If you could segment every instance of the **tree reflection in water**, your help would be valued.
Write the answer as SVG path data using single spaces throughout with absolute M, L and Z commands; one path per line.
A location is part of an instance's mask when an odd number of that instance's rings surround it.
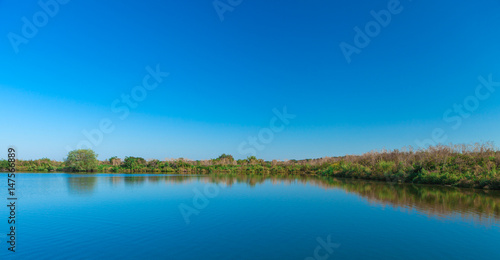
M 70 175 L 67 179 L 68 186 L 68 190 L 72 193 L 79 194 L 91 194 L 94 190 L 97 183 L 97 176 L 88 174 L 90 175 Z
M 444 218 L 457 214 L 466 219 L 483 224 L 489 224 L 500 221 L 500 191 L 464 189 L 450 187 L 404 184 L 395 184 L 380 182 L 346 179 L 338 179 L 329 177 L 289 176 L 272 177 L 259 175 L 237 175 L 217 174 L 192 176 L 180 175 L 156 175 L 109 175 L 97 177 L 92 175 L 84 176 L 72 176 L 68 178 L 68 186 L 70 191 L 80 194 L 91 193 L 95 188 L 98 178 L 107 178 L 114 186 L 123 182 L 127 185 L 142 185 L 146 183 L 164 183 L 172 185 L 196 182 L 223 184 L 229 187 L 236 184 L 245 184 L 252 187 L 268 182 L 275 185 L 282 184 L 288 185 L 297 184 L 312 185 L 326 189 L 340 189 L 359 196 L 376 205 L 389 206 L 406 210 L 415 210 L 428 216 Z

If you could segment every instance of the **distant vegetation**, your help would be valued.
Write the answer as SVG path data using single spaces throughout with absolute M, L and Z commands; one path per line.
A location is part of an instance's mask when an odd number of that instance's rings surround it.
M 327 157 L 316 159 L 277 161 L 265 161 L 252 156 L 241 160 L 236 160 L 230 155 L 224 154 L 215 159 L 194 161 L 182 159 L 160 161 L 160 160 L 146 160 L 140 157 L 126 157 L 123 161 L 116 156 L 104 161 L 97 161 L 95 153 L 90 150 L 78 150 L 70 152 L 65 162 L 52 161 L 46 158 L 37 160 L 17 161 L 17 171 L 74 171 L 107 172 L 140 173 L 144 172 L 163 173 L 205 174 L 210 173 L 254 174 L 259 175 L 314 175 L 373 180 L 403 183 L 436 184 L 483 189 L 500 189 L 500 153 L 490 142 L 486 144 L 435 146 L 424 149 L 415 150 L 410 147 L 401 150 L 368 152 L 362 155 L 351 155 L 339 157 Z M 6 161 L 0 161 L 0 168 L 6 168 Z

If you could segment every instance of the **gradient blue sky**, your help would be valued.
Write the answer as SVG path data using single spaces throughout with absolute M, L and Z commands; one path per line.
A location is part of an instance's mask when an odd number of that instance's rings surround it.
M 98 128 L 100 119 L 109 118 L 115 127 L 112 133 L 104 135 L 102 143 L 93 148 L 101 158 L 135 156 L 160 159 L 169 158 L 209 159 L 226 152 L 242 159 L 249 155 L 238 152 L 239 145 L 269 126 L 274 107 L 281 111 L 284 106 L 296 116 L 256 157 L 267 159 L 295 159 L 363 153 L 371 150 L 400 148 L 430 137 L 433 129 L 442 128 L 447 136 L 446 143 L 466 143 L 480 141 L 500 142 L 500 91 L 494 92 L 454 130 L 453 123 L 443 121 L 443 114 L 475 93 L 478 77 L 492 75 L 493 81 L 500 81 L 500 0 L 486 0 L 478 2 L 458 1 L 401 0 L 402 12 L 392 16 L 391 22 L 358 54 L 353 54 L 348 64 L 338 45 L 342 42 L 353 44 L 355 25 L 361 28 L 374 19 L 369 12 L 385 9 L 390 1 L 351 1 L 245 0 L 220 20 L 211 0 L 197 1 L 72 1 L 59 7 L 59 12 L 15 53 L 8 36 L 11 32 L 22 36 L 23 16 L 32 21 L 33 15 L 43 9 L 34 1 L 0 0 L 0 95 L 2 99 L 1 156 L 5 158 L 8 146 L 15 145 L 20 159 L 48 158 L 62 160 L 67 154 L 66 146 L 74 147 L 85 138 L 81 130 Z M 147 73 L 145 67 L 158 65 L 171 74 L 136 107 L 124 121 L 112 111 L 111 104 L 139 84 Z

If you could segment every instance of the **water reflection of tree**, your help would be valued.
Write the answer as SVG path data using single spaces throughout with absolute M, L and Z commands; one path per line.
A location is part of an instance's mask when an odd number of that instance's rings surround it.
M 132 185 L 144 183 L 146 180 L 146 176 L 135 176 L 131 175 L 133 176 L 127 176 L 123 177 L 123 179 L 126 185 Z
M 390 206 L 416 210 L 430 216 L 444 217 L 453 214 L 458 214 L 465 218 L 480 223 L 486 223 L 500 220 L 500 192 L 483 190 L 461 189 L 449 187 L 402 184 L 390 184 L 382 182 L 342 179 L 325 177 L 295 176 L 291 177 L 283 176 L 243 175 L 211 174 L 200 176 L 172 175 L 123 176 L 111 177 L 113 183 L 125 182 L 125 184 L 141 185 L 147 182 L 154 183 L 162 182 L 168 184 L 184 184 L 194 182 L 213 183 L 230 187 L 236 184 L 243 184 L 253 187 L 268 182 L 274 185 L 289 185 L 293 184 L 314 185 L 326 189 L 341 189 L 360 196 L 371 203 L 378 205 Z M 77 176 L 68 178 L 68 184 L 70 191 L 81 193 L 89 193 L 94 190 L 96 183 L 96 177 L 88 176 Z
M 342 180 L 328 180 L 329 184 L 340 187 L 350 192 L 356 193 L 369 200 L 370 202 L 414 209 L 424 212 L 431 215 L 442 216 L 457 213 L 467 218 L 474 218 L 481 221 L 484 218 L 493 217 L 500 220 L 500 193 L 496 191 L 490 191 L 465 189 L 461 189 L 450 187 L 414 185 L 392 185 L 384 183 Z
M 160 180 L 164 178 L 164 176 L 158 175 L 152 175 L 147 177 L 148 182 L 155 183 L 159 182 Z
M 95 188 L 97 181 L 97 177 L 93 175 L 90 175 L 86 176 L 71 176 L 67 178 L 68 188 L 71 193 L 85 194 L 89 194 L 93 192 Z
M 385 183 L 342 180 L 328 180 L 329 184 L 340 187 L 345 190 L 362 196 L 372 203 L 418 210 L 430 216 L 444 217 L 453 214 L 459 214 L 461 217 L 484 223 L 491 221 L 492 219 L 500 220 L 500 193 L 497 191 L 490 191 L 466 189 L 460 189 L 451 187 L 416 185 L 405 184 L 399 185 L 393 185 Z
M 454 187 L 399 184 L 397 185 L 381 182 L 315 177 L 298 176 L 290 177 L 265 177 L 260 175 L 254 176 L 248 176 L 208 175 L 206 180 L 212 182 L 230 186 L 236 183 L 252 186 L 268 181 L 274 185 L 282 184 L 289 185 L 293 183 L 300 183 L 306 185 L 313 185 L 327 189 L 341 189 L 358 195 L 366 199 L 371 203 L 379 205 L 390 206 L 416 210 L 430 216 L 444 217 L 453 214 L 459 214 L 462 218 L 469 219 L 479 223 L 486 223 L 496 220 L 500 220 L 500 192 L 494 191 L 452 188 Z
M 114 177 L 110 177 L 110 181 L 113 186 L 116 185 L 120 184 L 123 180 L 123 177 L 117 176 L 112 176 Z

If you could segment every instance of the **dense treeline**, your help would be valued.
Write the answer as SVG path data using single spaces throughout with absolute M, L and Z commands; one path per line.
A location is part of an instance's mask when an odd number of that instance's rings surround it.
M 78 171 L 111 172 L 136 173 L 146 172 L 163 173 L 184 173 L 195 174 L 220 173 L 274 175 L 298 174 L 328 176 L 407 183 L 436 184 L 488 189 L 500 189 L 500 152 L 490 143 L 484 144 L 437 146 L 416 150 L 409 148 L 399 150 L 370 152 L 362 155 L 352 155 L 340 157 L 327 157 L 316 159 L 277 161 L 265 161 L 252 156 L 241 160 L 236 160 L 230 155 L 224 154 L 215 159 L 194 161 L 185 159 L 167 160 L 146 160 L 140 157 L 126 157 L 123 161 L 115 157 L 105 161 L 97 161 L 92 150 L 78 150 L 69 153 L 79 153 L 81 158 L 86 153 L 86 158 L 93 166 L 84 168 L 78 159 L 72 161 L 58 162 L 47 159 L 24 161 L 17 161 L 17 171 Z M 0 168 L 6 163 L 2 160 Z

